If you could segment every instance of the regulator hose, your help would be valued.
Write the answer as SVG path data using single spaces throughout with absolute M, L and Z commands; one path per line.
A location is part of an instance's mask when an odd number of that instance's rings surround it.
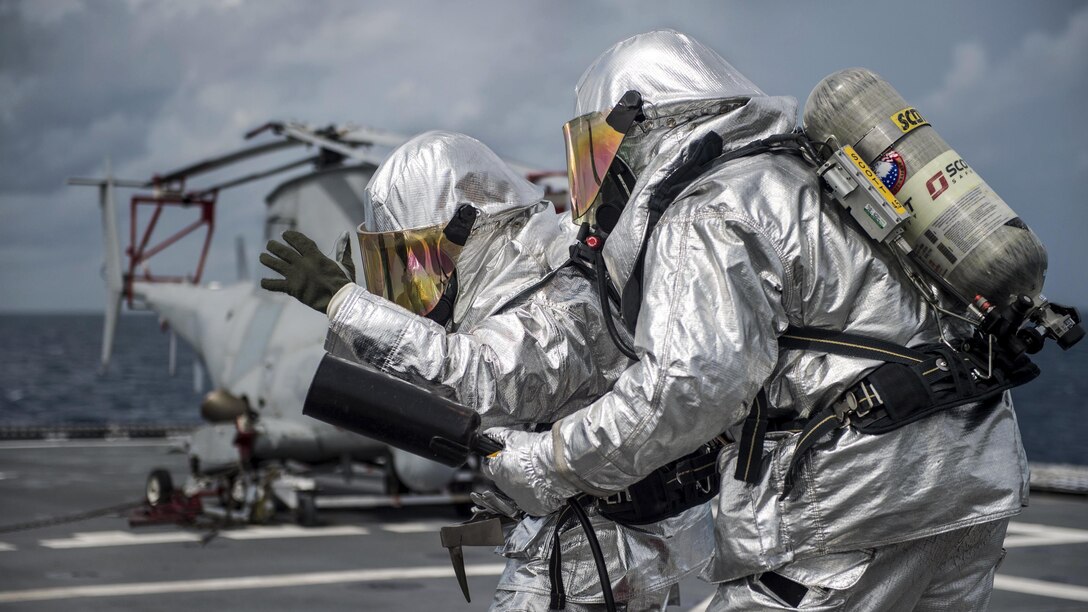
M 607 612 L 616 612 L 616 607 L 606 564 L 599 541 L 584 509 L 577 500 L 572 498 L 568 500 L 568 503 L 587 536 L 602 588 L 602 592 Z
M 567 499 L 567 507 L 560 512 L 553 532 L 553 547 L 549 565 L 549 572 L 552 583 L 550 609 L 561 610 L 565 608 L 566 596 L 561 573 L 562 558 L 560 537 L 562 527 L 572 513 L 580 524 L 587 538 L 597 571 L 607 612 L 616 612 L 616 606 L 605 559 L 599 541 L 587 515 L 577 496 Z
M 620 336 L 615 324 L 611 303 L 609 299 L 609 291 L 610 285 L 602 251 L 598 250 L 594 256 L 594 268 L 596 273 L 597 289 L 602 311 L 608 333 L 618 350 L 631 360 L 638 361 L 638 357 L 633 346 Z

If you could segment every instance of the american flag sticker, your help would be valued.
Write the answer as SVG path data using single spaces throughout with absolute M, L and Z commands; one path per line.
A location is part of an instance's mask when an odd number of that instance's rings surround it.
M 873 169 L 887 189 L 894 194 L 897 194 L 906 180 L 907 176 L 906 164 L 902 156 L 897 152 L 893 150 L 888 150 L 879 157 L 873 164 Z

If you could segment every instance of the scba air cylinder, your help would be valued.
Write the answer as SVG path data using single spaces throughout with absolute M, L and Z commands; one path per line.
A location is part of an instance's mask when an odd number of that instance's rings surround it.
M 803 121 L 806 133 L 814 140 L 827 142 L 836 148 L 849 145 L 871 166 L 884 184 L 913 215 L 905 225 L 904 238 L 933 272 L 947 281 L 966 301 L 980 295 L 1002 307 L 1023 293 L 1036 299 L 1041 291 L 1047 265 L 1046 249 L 1021 219 L 938 134 L 918 110 L 908 105 L 896 90 L 878 75 L 864 68 L 851 68 L 829 75 L 814 88 L 805 105 Z

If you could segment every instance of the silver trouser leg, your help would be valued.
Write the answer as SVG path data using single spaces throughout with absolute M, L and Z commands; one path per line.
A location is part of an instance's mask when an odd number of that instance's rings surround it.
M 997 564 L 1003 557 L 1002 543 L 1009 520 L 1004 519 L 880 548 L 840 553 L 799 561 L 774 570 L 775 576 L 760 574 L 720 584 L 708 610 L 750 610 L 863 611 L 876 610 L 892 612 L 984 611 L 987 607 Z
M 1003 520 L 971 527 L 954 553 L 948 556 L 936 573 L 934 579 L 916 605 L 914 610 L 921 612 L 965 611 L 987 611 L 993 587 L 994 575 L 1005 554 L 1003 544 L 1009 520 Z
M 496 593 L 490 608 L 490 612 L 549 612 L 550 596 L 536 593 L 512 591 L 499 589 Z M 671 606 L 679 605 L 679 585 L 675 585 L 661 590 L 638 595 L 624 602 L 617 601 L 617 609 L 621 612 L 660 612 Z M 601 603 L 588 604 L 567 602 L 564 612 L 605 612 L 605 605 Z

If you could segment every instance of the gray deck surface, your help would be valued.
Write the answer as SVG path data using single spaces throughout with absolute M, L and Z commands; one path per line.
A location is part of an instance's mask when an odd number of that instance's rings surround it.
M 438 545 L 437 526 L 459 521 L 449 506 L 359 511 L 322 510 L 323 527 L 304 531 L 286 522 L 270 527 L 225 531 L 204 546 L 197 540 L 202 533 L 170 526 L 129 529 L 124 519 L 112 516 L 0 535 L 0 612 L 4 610 L 452 610 L 486 610 L 502 560 L 484 548 L 465 549 L 466 564 L 481 575 L 469 578 L 474 603 L 463 602 L 444 549 Z M 106 506 L 139 498 L 146 474 L 154 467 L 168 467 L 180 481 L 186 469 L 184 455 L 172 453 L 166 441 L 59 442 L 0 442 L 0 526 Z M 1007 542 L 1008 555 L 1001 569 L 990 609 L 1003 611 L 1088 610 L 1088 497 L 1034 494 L 1031 507 L 1013 522 Z M 682 585 L 682 610 L 699 609 L 713 588 L 693 578 Z

